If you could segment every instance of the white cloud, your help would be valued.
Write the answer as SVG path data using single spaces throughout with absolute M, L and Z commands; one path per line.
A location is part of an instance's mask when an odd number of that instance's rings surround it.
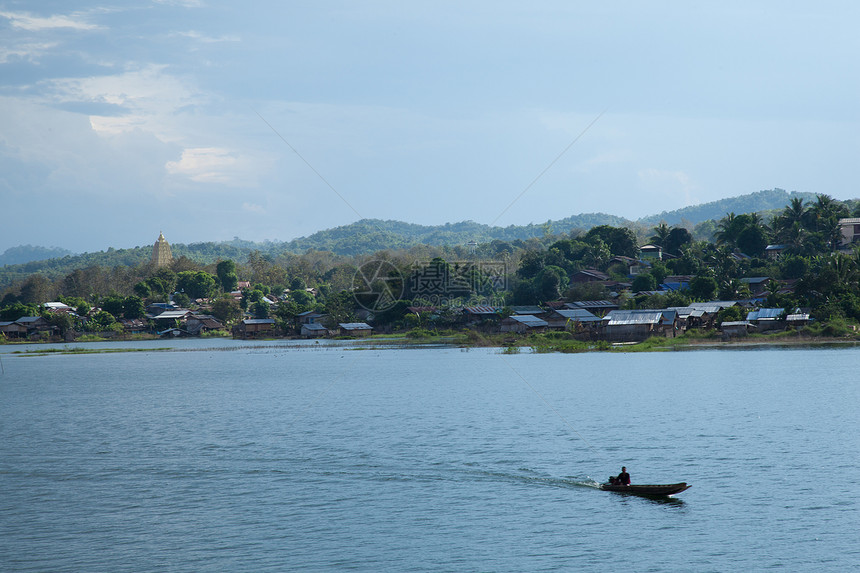
M 22 43 L 12 46 L 4 47 L 0 46 L 0 64 L 4 64 L 9 63 L 14 60 L 26 60 L 30 62 L 36 61 L 38 57 L 56 48 L 59 44 L 55 42 L 35 42 L 31 43 Z
M 165 166 L 168 173 L 186 177 L 196 182 L 207 183 L 238 184 L 240 180 L 237 176 L 237 171 L 243 162 L 238 158 L 236 153 L 220 148 L 188 148 L 183 151 L 179 161 L 168 161 Z
M 99 26 L 89 23 L 80 14 L 68 15 L 56 15 L 45 17 L 41 17 L 22 12 L 5 12 L 0 12 L 0 16 L 8 19 L 13 27 L 31 31 L 39 31 L 66 28 L 78 30 L 91 30 L 98 29 Z
M 206 98 L 201 93 L 179 78 L 165 72 L 165 66 L 147 65 L 140 69 L 128 71 L 120 74 L 80 78 L 62 78 L 44 82 L 49 88 L 48 103 L 97 103 L 114 105 L 126 112 L 121 115 L 93 115 L 90 119 L 92 128 L 99 134 L 110 135 L 140 129 L 151 132 L 164 141 L 176 141 L 182 138 L 175 121 L 175 115 L 184 109 L 206 103 Z
M 192 39 L 204 43 L 236 42 L 242 41 L 238 36 L 225 36 L 215 37 L 204 34 L 195 30 L 188 30 L 190 31 L 176 33 L 175 35 Z
M 666 195 L 673 196 L 681 195 L 683 199 L 683 206 L 688 206 L 693 204 L 693 193 L 700 188 L 698 185 L 688 174 L 683 171 L 675 170 L 665 170 L 653 168 L 647 168 L 638 171 L 637 175 L 642 184 L 647 188 Z
M 159 4 L 173 6 L 177 6 L 189 8 L 197 8 L 205 6 L 203 0 L 154 0 L 155 4 Z
M 242 203 L 242 210 L 245 211 L 257 214 L 265 214 L 265 209 L 261 206 L 257 204 L 246 202 Z

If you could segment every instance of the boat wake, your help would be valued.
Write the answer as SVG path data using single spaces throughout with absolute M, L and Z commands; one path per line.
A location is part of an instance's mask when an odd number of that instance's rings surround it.
M 525 484 L 568 489 L 573 488 L 582 488 L 599 489 L 601 484 L 589 476 L 575 476 L 555 477 L 541 474 L 525 468 L 521 468 L 519 473 L 506 472 L 483 470 L 468 470 L 473 476 L 489 480 L 500 480 Z

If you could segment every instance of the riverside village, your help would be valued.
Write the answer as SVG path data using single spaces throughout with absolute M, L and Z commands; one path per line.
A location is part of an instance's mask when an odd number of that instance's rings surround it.
M 789 244 L 762 244 L 755 257 L 731 247 L 698 256 L 712 263 L 699 265 L 692 248 L 664 248 L 667 228 L 664 223 L 651 243 L 619 249 L 612 233 L 629 230 L 602 226 L 603 236 L 560 239 L 539 252 L 522 254 L 515 270 L 504 260 L 473 257 L 454 262 L 438 257 L 412 265 L 369 258 L 349 268 L 352 274 L 340 289 L 293 280 L 285 288 L 253 283 L 238 274 L 244 270 L 231 260 L 220 260 L 213 272 L 197 269 L 175 271 L 176 262 L 162 233 L 154 243 L 147 267 L 148 277 L 134 285 L 134 294 L 87 298 L 60 296 L 58 300 L 22 301 L 8 292 L 2 303 L 1 342 L 63 341 L 168 337 L 230 336 L 244 339 L 389 337 L 416 341 L 442 335 L 465 343 L 510 346 L 560 341 L 591 345 L 693 337 L 730 341 L 757 335 L 790 337 L 834 335 L 816 330 L 817 315 L 812 304 L 828 262 L 837 270 L 851 263 L 854 267 L 853 285 L 857 280 L 855 245 L 860 234 L 860 218 L 841 217 L 825 267 L 813 274 L 809 262 Z M 729 276 L 726 288 L 718 275 L 725 268 L 744 269 L 744 276 Z M 594 245 L 604 251 L 596 256 L 571 254 L 575 249 L 594 250 Z M 797 273 L 785 268 L 788 264 L 804 267 Z M 756 269 L 771 270 L 768 274 L 754 274 Z M 474 253 L 478 245 L 470 243 L 468 252 Z M 858 330 L 849 326 L 849 337 Z

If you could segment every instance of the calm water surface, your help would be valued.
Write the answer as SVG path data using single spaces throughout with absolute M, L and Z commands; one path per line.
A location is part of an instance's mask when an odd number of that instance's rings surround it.
M 22 347 L 0 346 L 0 571 L 572 571 L 843 571 L 860 568 L 860 515 L 858 473 L 860 454 L 860 350 L 732 350 L 640 354 L 504 355 L 495 350 L 425 349 L 354 349 L 328 345 L 210 341 L 139 343 L 144 348 L 171 346 L 172 351 L 26 357 L 9 353 Z M 626 464 L 635 483 L 692 482 L 693 488 L 665 502 L 601 492 L 595 485 Z

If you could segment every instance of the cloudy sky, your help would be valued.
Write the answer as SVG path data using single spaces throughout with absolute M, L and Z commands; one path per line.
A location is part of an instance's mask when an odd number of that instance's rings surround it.
M 604 212 L 632 218 L 774 187 L 854 198 L 860 141 L 859 4 L 855 2 L 587 2 L 583 1 L 489 2 L 151 0 L 138 2 L 0 1 L 0 251 L 19 244 L 59 246 L 78 252 L 152 244 L 162 230 L 169 241 L 184 243 L 228 239 L 287 240 L 363 218 L 397 219 L 426 225 L 469 220 L 498 225 L 536 223 L 580 213 Z

